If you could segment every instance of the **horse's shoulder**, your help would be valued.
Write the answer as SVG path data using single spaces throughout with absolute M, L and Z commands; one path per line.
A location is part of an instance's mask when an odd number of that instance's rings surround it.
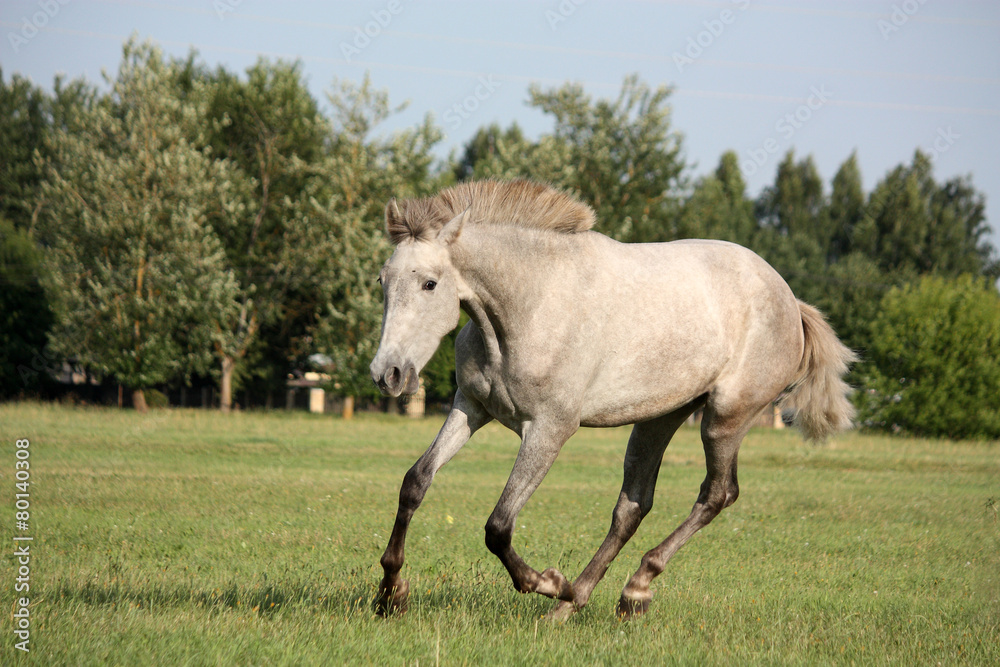
M 470 320 L 460 331 L 456 339 L 455 348 L 456 370 L 456 376 L 459 386 L 466 395 L 484 403 L 489 396 L 491 383 L 486 370 L 488 363 L 488 356 L 481 332 L 476 324 Z

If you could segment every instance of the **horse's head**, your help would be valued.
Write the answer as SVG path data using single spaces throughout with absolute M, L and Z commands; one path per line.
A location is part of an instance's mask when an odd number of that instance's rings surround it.
M 382 268 L 379 277 L 384 296 L 384 308 L 380 346 L 370 366 L 372 378 L 383 394 L 393 396 L 416 393 L 419 385 L 419 373 L 435 352 L 443 337 L 457 326 L 460 313 L 460 278 L 450 258 L 449 246 L 457 237 L 468 214 L 468 210 L 449 221 L 434 234 L 416 234 L 398 242 L 392 255 Z M 386 211 L 387 225 L 400 213 L 394 201 L 390 201 Z

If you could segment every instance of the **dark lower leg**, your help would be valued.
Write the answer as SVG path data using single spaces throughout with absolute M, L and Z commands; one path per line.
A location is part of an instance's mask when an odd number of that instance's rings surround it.
M 667 562 L 696 532 L 709 523 L 719 512 L 721 508 L 713 509 L 699 501 L 694 507 L 688 518 L 659 545 L 645 554 L 642 559 L 640 566 L 623 589 L 618 610 L 619 615 L 626 616 L 645 612 L 652 597 L 650 586 L 651 581 L 664 570 Z
M 611 529 L 600 547 L 584 570 L 573 583 L 573 600 L 560 602 L 549 614 L 548 618 L 554 620 L 564 620 L 586 605 L 597 583 L 602 579 L 611 563 L 638 527 L 642 517 L 642 512 L 637 504 L 629 500 L 623 491 L 615 508 Z
M 638 528 L 642 520 L 652 507 L 656 481 L 664 451 L 676 430 L 696 407 L 694 403 L 674 413 L 649 422 L 637 424 L 633 429 L 625 456 L 622 490 L 613 512 L 610 529 L 602 544 L 584 570 L 573 583 L 575 596 L 572 603 L 561 603 L 548 615 L 551 619 L 561 620 L 586 605 L 594 589 L 606 573 L 611 563 Z
M 687 519 L 659 545 L 645 554 L 638 569 L 624 588 L 619 603 L 618 614 L 624 617 L 645 612 L 652 597 L 650 582 L 662 572 L 670 558 L 699 530 L 710 523 L 723 509 L 734 503 L 738 495 L 736 456 L 747 426 L 742 426 L 719 435 L 722 429 L 717 415 L 709 415 L 703 423 L 702 434 L 705 447 L 707 475 L 701 487 L 698 499 Z
M 400 490 L 399 506 L 390 539 L 380 561 L 384 574 L 374 603 L 375 611 L 378 615 L 385 616 L 395 612 L 401 613 L 406 611 L 409 588 L 408 582 L 401 577 L 400 573 L 404 560 L 404 547 L 407 530 L 413 515 L 420 504 L 429 484 L 429 480 L 424 484 L 420 483 L 419 475 L 416 464 L 407 474 Z
M 522 593 L 534 592 L 549 597 L 567 601 L 571 601 L 574 595 L 573 586 L 565 576 L 555 568 L 549 568 L 540 573 L 532 568 L 516 553 L 511 544 L 513 529 L 513 522 L 509 527 L 501 526 L 492 516 L 487 525 L 487 546 L 499 559 L 511 577 L 515 589 Z
M 553 567 L 540 573 L 528 566 L 512 547 L 511 543 L 517 516 L 546 475 L 563 444 L 577 428 L 577 423 L 532 423 L 523 436 L 522 444 L 507 483 L 495 508 L 486 524 L 486 545 L 500 560 L 510 575 L 515 588 L 521 592 L 536 592 L 545 596 L 565 600 L 573 600 L 573 589 L 568 579 Z
M 408 582 L 399 575 L 404 562 L 404 551 L 406 534 L 412 517 L 420 505 L 436 473 L 468 440 L 470 435 L 490 419 L 482 409 L 470 403 L 458 391 L 453 409 L 434 442 L 406 474 L 400 489 L 397 513 L 390 538 L 380 561 L 384 573 L 374 604 L 375 612 L 384 617 L 394 612 L 401 613 L 406 611 L 409 588 Z

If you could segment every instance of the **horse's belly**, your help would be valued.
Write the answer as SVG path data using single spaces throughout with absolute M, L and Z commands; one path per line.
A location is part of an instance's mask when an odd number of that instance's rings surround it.
M 676 411 L 708 392 L 718 376 L 719 363 L 716 359 L 713 363 L 707 360 L 701 364 L 673 364 L 651 363 L 645 369 L 626 364 L 619 368 L 604 368 L 597 380 L 590 386 L 585 394 L 581 412 L 581 425 L 599 427 L 623 425 L 647 420 Z

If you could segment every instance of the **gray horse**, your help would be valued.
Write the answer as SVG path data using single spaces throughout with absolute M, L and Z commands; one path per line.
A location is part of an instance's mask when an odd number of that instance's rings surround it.
M 380 616 L 406 610 L 410 584 L 400 576 L 407 528 L 438 470 L 485 424 L 495 419 L 518 434 L 522 441 L 512 471 L 486 526 L 486 545 L 503 563 L 519 592 L 536 592 L 560 601 L 549 616 L 562 620 L 584 605 L 611 563 L 651 508 L 661 458 L 674 432 L 695 409 L 704 409 L 701 431 L 708 471 L 691 514 L 663 542 L 646 553 L 622 593 L 616 612 L 623 617 L 645 612 L 652 597 L 650 584 L 682 544 L 738 498 L 737 457 L 740 443 L 757 416 L 783 393 L 805 436 L 816 440 L 850 426 L 853 413 L 842 377 L 854 359 L 816 309 L 797 300 L 777 272 L 753 252 L 731 243 L 693 240 L 659 244 L 622 244 L 591 230 L 594 211 L 564 193 L 528 180 L 471 182 L 446 189 L 433 198 L 388 202 L 385 227 L 395 249 L 378 276 L 384 291 L 384 315 L 379 349 L 371 365 L 371 376 L 384 394 L 395 396 L 417 390 L 419 373 L 464 310 L 471 319 L 456 340 L 457 390 L 451 411 L 435 440 L 403 478 L 394 528 L 381 561 L 384 573 L 374 605 Z M 517 515 L 541 482 L 568 438 L 581 426 L 608 427 L 634 423 L 624 459 L 624 481 L 607 536 L 589 564 L 573 583 L 554 567 L 537 572 L 516 553 L 511 543 Z

